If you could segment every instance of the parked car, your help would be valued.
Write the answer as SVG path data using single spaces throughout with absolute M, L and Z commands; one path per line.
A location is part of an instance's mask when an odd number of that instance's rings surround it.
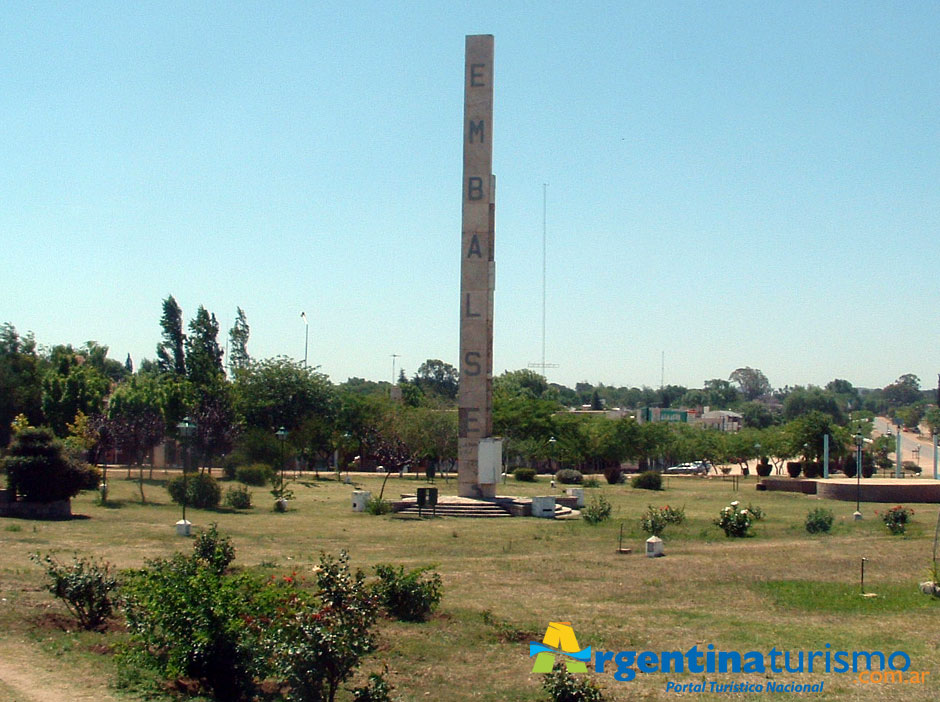
M 709 462 L 705 461 L 697 461 L 689 463 L 682 463 L 678 465 L 666 468 L 665 473 L 674 475 L 679 474 L 702 475 L 707 474 L 711 466 Z

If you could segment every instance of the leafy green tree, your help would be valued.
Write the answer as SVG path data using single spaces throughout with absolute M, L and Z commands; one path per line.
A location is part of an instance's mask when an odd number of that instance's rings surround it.
M 926 409 L 924 404 L 921 402 L 911 405 L 900 407 L 895 410 L 895 415 L 902 423 L 905 428 L 910 429 L 918 428 Z
M 414 378 L 414 383 L 427 395 L 432 394 L 452 400 L 456 399 L 458 390 L 458 373 L 455 367 L 438 359 L 427 359 L 419 368 Z
M 36 352 L 35 340 L 31 334 L 22 339 L 12 324 L 4 323 L 0 329 L 0 447 L 6 446 L 11 436 L 11 424 L 16 416 L 22 413 L 33 426 L 43 423 L 42 402 L 42 363 Z
M 849 381 L 842 379 L 835 379 L 825 385 L 825 390 L 836 397 L 842 407 L 848 410 L 861 409 L 861 401 L 858 390 Z
M 219 326 L 214 314 L 211 314 L 200 304 L 195 318 L 189 324 L 189 334 L 185 341 L 186 351 L 185 362 L 189 380 L 198 387 L 210 385 L 217 382 L 223 375 L 223 369 L 222 362 L 223 352 L 218 343 Z
M 824 435 L 828 434 L 830 438 L 830 455 L 834 457 L 841 455 L 850 438 L 847 430 L 838 424 L 831 414 L 817 410 L 810 410 L 788 423 L 785 430 L 788 438 L 790 455 L 802 455 L 809 461 L 817 462 L 822 460 L 824 452 Z
M 846 417 L 835 396 L 815 386 L 809 388 L 797 387 L 790 392 L 783 404 L 783 415 L 786 420 L 794 420 L 811 411 L 821 412 L 829 415 L 836 424 L 845 424 Z
M 100 374 L 108 378 L 113 382 L 119 382 L 129 375 L 128 369 L 121 363 L 113 359 L 106 357 L 110 348 L 95 341 L 88 341 L 76 352 L 83 358 L 85 363 L 96 369 Z
M 335 411 L 336 398 L 334 389 L 327 376 L 310 367 L 286 357 L 277 357 L 253 362 L 237 375 L 234 384 L 236 412 L 244 419 L 246 427 L 255 427 L 273 432 L 282 426 L 289 430 L 295 429 L 310 415 L 332 416 Z
M 746 402 L 739 406 L 738 410 L 742 416 L 744 426 L 754 428 L 761 429 L 769 427 L 776 423 L 777 418 L 773 411 L 766 404 L 756 401 Z
M 685 386 L 670 385 L 666 385 L 656 391 L 656 403 L 666 408 L 674 406 L 686 393 L 688 390 Z
M 592 393 L 591 402 L 591 410 L 596 411 L 600 411 L 604 409 L 604 406 L 596 388 Z
M 250 357 L 247 348 L 249 338 L 250 330 L 244 311 L 239 307 L 237 307 L 237 314 L 235 322 L 229 332 L 229 369 L 232 374 L 241 369 L 246 368 L 250 362 Z
M 931 406 L 925 410 L 924 421 L 928 426 L 932 434 L 940 434 L 940 409 L 936 406 Z
M 736 388 L 728 381 L 721 379 L 713 379 L 705 381 L 703 388 L 708 397 L 708 405 L 713 409 L 727 409 L 736 403 L 739 399 L 739 394 Z
M 230 452 L 241 430 L 241 425 L 236 415 L 233 388 L 219 375 L 213 384 L 196 389 L 198 399 L 192 411 L 192 418 L 196 424 L 195 445 L 201 460 L 202 468 L 208 468 L 211 474 L 211 467 L 215 459 Z
M 53 349 L 50 356 L 52 367 L 43 375 L 41 405 L 46 422 L 60 438 L 68 434 L 68 423 L 74 420 L 79 412 L 89 415 L 100 412 L 105 398 L 110 388 L 110 380 L 102 374 L 69 347 L 58 346 Z
M 739 368 L 732 372 L 729 378 L 731 382 L 737 385 L 746 402 L 747 401 L 752 401 L 771 392 L 772 388 L 765 374 L 760 370 L 748 367 Z
M 893 408 L 901 406 L 914 404 L 920 402 L 923 398 L 920 389 L 920 379 L 915 374 L 904 374 L 898 378 L 895 382 L 887 386 L 883 390 L 883 395 L 889 406 Z
M 513 371 L 506 371 L 494 379 L 493 386 L 494 396 L 540 398 L 552 396 L 552 391 L 544 376 L 529 369 L 521 369 Z M 577 401 L 576 396 L 572 403 Z
M 183 321 L 182 310 L 171 294 L 163 302 L 163 312 L 160 322 L 163 339 L 157 347 L 158 366 L 162 372 L 182 376 L 186 375 L 185 354 L 185 336 L 183 332 Z

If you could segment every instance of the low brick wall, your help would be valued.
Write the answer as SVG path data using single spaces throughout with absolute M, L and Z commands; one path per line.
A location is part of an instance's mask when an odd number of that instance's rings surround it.
M 916 480 L 899 480 L 888 483 L 882 482 L 872 483 L 862 479 L 860 485 L 860 499 L 864 502 L 895 503 L 940 503 L 940 482 Z M 836 482 L 832 483 L 823 481 L 819 484 L 817 493 L 820 498 L 848 501 L 856 501 L 858 488 L 854 482 Z
M 71 507 L 71 501 L 67 499 L 46 503 L 40 503 L 17 501 L 0 502 L 0 517 L 10 517 L 43 520 L 63 520 L 72 518 Z
M 758 489 L 773 491 L 795 492 L 806 494 L 817 494 L 817 482 L 813 480 L 794 478 L 787 478 L 767 477 L 761 478 L 758 482 L 758 486 L 764 486 Z

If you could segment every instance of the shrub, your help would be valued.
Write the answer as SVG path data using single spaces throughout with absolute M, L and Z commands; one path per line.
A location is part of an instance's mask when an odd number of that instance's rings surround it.
M 912 520 L 914 514 L 914 510 L 898 505 L 885 512 L 879 514 L 881 518 L 890 533 L 897 535 L 904 534 L 907 526 Z
M 261 487 L 266 485 L 274 477 L 274 471 L 270 466 L 263 464 L 252 464 L 237 467 L 235 470 L 235 478 L 239 481 L 248 485 Z
M 669 505 L 659 508 L 655 508 L 650 505 L 645 513 L 640 519 L 640 526 L 643 531 L 652 535 L 659 536 L 669 524 L 680 525 L 685 519 L 684 508 L 673 508 Z
M 808 513 L 805 522 L 805 529 L 809 534 L 828 533 L 831 529 L 834 518 L 832 511 L 824 508 L 819 507 L 812 510 Z
M 609 519 L 612 511 L 611 503 L 602 495 L 595 495 L 591 500 L 581 511 L 582 516 L 588 524 L 595 525 L 600 523 Z
M 524 482 L 536 482 L 536 469 L 525 467 L 519 467 L 514 470 L 514 476 L 517 481 Z
M 580 484 L 583 480 L 583 475 L 580 471 L 572 469 L 561 469 L 556 472 L 554 477 L 560 484 Z
M 364 583 L 362 572 L 350 573 L 347 554 L 343 551 L 337 560 L 323 554 L 316 570 L 320 606 L 288 606 L 293 610 L 278 628 L 275 644 L 269 648 L 281 674 L 291 688 L 287 699 L 299 702 L 334 700 L 339 685 L 355 671 L 361 659 L 376 647 L 372 631 L 376 616 L 376 599 Z
M 610 485 L 619 484 L 624 482 L 624 474 L 620 466 L 610 466 L 604 469 L 604 477 Z
M 21 430 L 14 437 L 0 466 L 7 475 L 8 488 L 18 494 L 25 502 L 51 502 L 70 498 L 76 495 L 88 481 L 87 475 L 66 459 L 60 446 L 48 429 L 29 427 Z
M 62 600 L 71 613 L 77 618 L 82 629 L 93 630 L 100 628 L 111 614 L 113 607 L 110 594 L 117 586 L 117 581 L 112 572 L 111 564 L 107 562 L 98 562 L 83 558 L 73 557 L 72 565 L 61 565 L 49 555 L 42 557 L 38 553 L 30 555 L 30 559 L 44 567 L 51 582 L 48 588 L 51 593 Z
M 223 572 L 195 550 L 192 555 L 175 554 L 172 558 L 149 561 L 144 569 L 127 573 L 124 594 L 130 642 L 118 661 L 125 679 L 141 679 L 149 671 L 165 680 L 190 679 L 219 700 L 271 699 L 269 685 L 285 693 L 288 700 L 333 700 L 339 685 L 351 675 L 364 655 L 374 648 L 372 632 L 376 614 L 376 600 L 364 583 L 363 573 L 350 574 L 345 551 L 337 560 L 323 554 L 316 569 L 318 594 L 297 586 L 293 575 L 278 580 Z M 206 540 L 215 550 L 228 539 L 210 528 Z
M 198 473 L 185 476 L 176 476 L 169 481 L 166 487 L 172 500 L 178 504 L 182 504 L 185 484 L 186 504 L 193 507 L 205 509 L 211 509 L 217 507 L 221 500 L 221 490 L 216 479 L 205 473 Z
M 588 476 L 582 481 L 582 486 L 586 488 L 599 488 L 600 484 L 599 480 L 594 476 Z
M 556 660 L 551 673 L 545 674 L 542 685 L 553 702 L 603 702 L 604 698 L 602 692 L 590 678 L 583 677 L 579 678 L 567 672 L 566 664 Z
M 668 524 L 661 510 L 648 505 L 647 511 L 640 517 L 640 527 L 644 532 L 654 536 L 658 536 L 663 533 Z
M 232 486 L 227 489 L 225 495 L 225 504 L 234 509 L 250 509 L 252 506 L 252 501 L 251 493 L 245 485 L 239 486 Z
M 389 513 L 391 510 L 391 505 L 389 501 L 376 497 L 370 497 L 370 498 L 366 505 L 366 510 L 369 514 L 376 515 L 381 515 Z
M 207 565 L 219 574 L 224 573 L 228 566 L 235 558 L 235 549 L 229 537 L 218 532 L 216 523 L 211 523 L 209 529 L 199 533 L 193 544 L 193 557 Z
M 425 621 L 440 602 L 442 595 L 442 583 L 439 574 L 430 571 L 429 567 L 417 568 L 406 573 L 401 565 L 397 570 L 391 565 L 379 564 L 374 568 L 379 581 L 375 586 L 374 590 L 381 604 L 396 618 L 406 621 Z
M 145 568 L 128 574 L 125 588 L 127 621 L 132 640 L 118 662 L 125 673 L 131 666 L 139 679 L 142 670 L 150 670 L 166 680 L 189 678 L 220 700 L 270 699 L 261 683 L 286 690 L 288 700 L 332 700 L 340 683 L 354 671 L 363 655 L 375 647 L 371 631 L 375 618 L 376 602 L 365 586 L 362 572 L 350 575 L 345 552 L 337 560 L 322 555 L 317 571 L 318 596 L 296 586 L 293 575 L 279 580 L 221 573 L 195 554 L 148 562 Z
M 664 519 L 668 524 L 681 525 L 685 520 L 685 515 L 684 506 L 679 508 L 673 508 L 667 505 L 659 509 Z
M 857 458 L 847 458 L 843 460 L 842 467 L 842 471 L 845 476 L 849 478 L 852 478 L 856 477 L 857 471 Z
M 363 687 L 358 687 L 351 690 L 353 697 L 353 702 L 393 702 L 390 694 L 392 689 L 391 685 L 387 682 L 382 674 L 378 673 L 373 673 L 369 675 L 368 684 Z
M 751 517 L 753 521 L 760 521 L 764 519 L 765 513 L 763 509 L 758 506 L 749 503 L 746 509 L 748 513 Z
M 128 650 L 119 662 L 124 667 L 149 668 L 165 679 L 190 678 L 209 688 L 217 699 L 240 700 L 248 696 L 264 655 L 260 637 L 250 626 L 251 617 L 273 618 L 274 612 L 260 604 L 274 598 L 269 589 L 277 586 L 242 573 L 236 576 L 222 574 L 194 556 L 175 554 L 172 558 L 148 561 L 145 568 L 127 574 L 122 590 L 125 597 L 125 613 L 131 641 Z
M 645 471 L 635 476 L 631 481 L 631 486 L 638 489 L 657 490 L 662 490 L 662 477 L 660 473 L 656 471 Z
M 750 536 L 750 530 L 753 518 L 748 509 L 739 509 L 739 501 L 734 501 L 728 506 L 722 509 L 718 518 L 713 522 L 724 531 L 726 536 L 740 538 Z

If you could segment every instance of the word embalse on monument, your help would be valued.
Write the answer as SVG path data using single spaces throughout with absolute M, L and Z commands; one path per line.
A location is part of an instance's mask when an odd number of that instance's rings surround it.
M 463 156 L 460 318 L 460 368 L 458 401 L 459 423 L 458 446 L 458 490 L 461 497 L 494 498 L 501 467 L 501 442 L 492 438 L 493 315 L 495 280 L 494 240 L 495 218 L 495 177 L 492 173 L 493 35 L 473 35 L 466 38 Z

